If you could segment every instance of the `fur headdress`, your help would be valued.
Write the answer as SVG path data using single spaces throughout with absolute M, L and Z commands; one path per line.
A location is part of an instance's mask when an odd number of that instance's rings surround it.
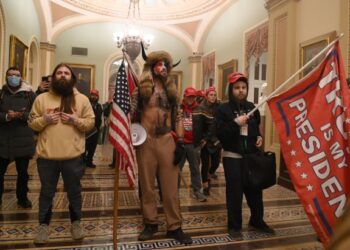
M 169 53 L 162 51 L 158 51 L 152 52 L 148 55 L 146 55 L 145 50 L 141 42 L 142 52 L 142 56 L 145 61 L 144 67 L 140 79 L 139 88 L 139 92 L 142 99 L 146 102 L 148 102 L 153 93 L 154 89 L 153 78 L 152 72 L 153 68 L 157 62 L 162 61 L 166 64 L 168 76 L 164 84 L 164 86 L 169 102 L 174 105 L 178 103 L 178 99 L 176 86 L 174 82 L 170 79 L 169 75 L 172 69 L 177 66 L 180 62 L 173 64 L 173 60 Z

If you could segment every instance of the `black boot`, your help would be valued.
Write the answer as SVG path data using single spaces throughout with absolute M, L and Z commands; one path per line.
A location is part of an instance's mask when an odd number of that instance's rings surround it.
M 25 208 L 32 208 L 32 204 L 30 200 L 26 198 L 24 199 L 18 200 L 17 203 L 20 207 Z
M 275 234 L 275 231 L 270 227 L 263 221 L 259 223 L 257 223 L 249 222 L 248 227 L 249 230 L 252 230 L 264 233 L 273 234 Z
M 153 235 L 158 231 L 158 225 L 156 224 L 145 224 L 145 226 L 143 230 L 140 234 L 138 238 L 139 241 L 144 241 L 152 239 Z
M 181 228 L 177 228 L 179 229 L 168 231 L 167 232 L 167 237 L 172 238 L 176 240 L 182 244 L 189 245 L 187 244 L 192 244 L 192 238 L 184 233 Z

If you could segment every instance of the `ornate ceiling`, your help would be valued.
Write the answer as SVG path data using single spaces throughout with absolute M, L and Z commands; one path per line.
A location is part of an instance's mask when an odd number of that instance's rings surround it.
M 183 41 L 192 51 L 197 51 L 203 38 L 206 34 L 208 30 L 218 17 L 230 6 L 241 0 L 38 0 L 34 2 L 41 13 L 39 15 L 44 23 L 44 30 L 43 34 L 49 42 L 54 42 L 59 35 L 66 30 L 72 27 L 88 23 L 109 22 L 124 22 L 133 17 L 146 26 L 167 32 Z M 129 1 L 135 2 L 139 2 L 139 6 L 132 4 L 129 12 Z
M 228 0 L 174 0 L 170 1 L 162 0 L 141 0 L 137 1 L 133 0 L 131 1 L 139 2 L 140 18 L 146 20 L 166 20 L 191 18 L 197 16 L 204 14 L 222 6 Z M 57 3 L 62 2 L 83 10 L 100 15 L 102 15 L 120 18 L 127 18 L 128 14 L 129 4 L 129 0 L 63 0 L 59 1 L 54 1 Z M 136 4 L 136 14 L 138 17 L 138 10 Z M 130 14 L 132 14 L 132 10 Z

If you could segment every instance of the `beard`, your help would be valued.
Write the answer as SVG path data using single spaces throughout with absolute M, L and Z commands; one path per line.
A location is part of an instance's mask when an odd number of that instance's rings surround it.
M 52 88 L 55 93 L 64 97 L 70 96 L 73 95 L 73 89 L 75 84 L 74 83 L 72 79 L 68 80 L 64 78 L 59 79 L 53 78 L 52 81 L 52 85 L 51 83 Z
M 167 74 L 162 75 L 164 74 L 153 74 L 153 76 L 154 78 L 159 80 L 160 81 L 164 84 L 166 83 L 168 76 Z

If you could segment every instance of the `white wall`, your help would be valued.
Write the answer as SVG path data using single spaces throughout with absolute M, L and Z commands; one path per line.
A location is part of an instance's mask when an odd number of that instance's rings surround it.
M 40 40 L 40 27 L 39 22 L 35 8 L 32 0 L 0 0 L 4 10 L 6 31 L 5 44 L 6 51 L 5 52 L 5 59 L 4 72 L 8 68 L 9 62 L 9 39 L 10 35 L 14 35 L 18 38 L 25 44 L 29 47 L 30 46 L 30 42 L 34 37 Z
M 228 8 L 213 25 L 204 43 L 203 50 L 204 54 L 205 54 L 211 51 L 216 51 L 216 65 L 221 64 L 233 59 L 238 59 L 238 67 L 241 72 L 243 69 L 243 35 L 246 30 L 254 26 L 267 18 L 267 12 L 264 6 L 266 0 L 240 0 Z

